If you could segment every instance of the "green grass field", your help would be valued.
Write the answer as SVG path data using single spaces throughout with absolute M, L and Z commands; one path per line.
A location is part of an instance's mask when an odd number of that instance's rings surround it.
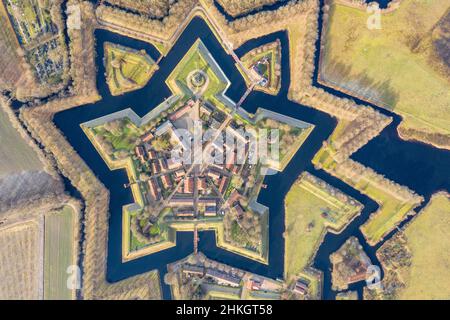
M 45 254 L 44 259 L 44 298 L 48 300 L 68 300 L 73 299 L 74 291 L 67 288 L 67 278 L 68 280 L 67 268 L 75 264 L 74 241 L 75 230 L 74 229 L 75 215 L 73 209 L 66 206 L 61 211 L 48 214 L 45 218 L 45 246 L 44 250 Z
M 321 77 L 323 81 L 335 85 L 402 115 L 404 119 L 402 126 L 432 133 L 450 134 L 450 86 L 449 81 L 437 71 L 432 59 L 430 46 L 421 46 L 422 42 L 426 42 L 434 27 L 450 6 L 449 1 L 435 0 L 403 0 L 399 9 L 381 16 L 381 30 L 369 30 L 366 23 L 369 15 L 365 11 L 345 6 L 334 0 L 330 13 L 331 19 L 325 37 L 325 47 L 321 69 Z
M 433 197 L 429 205 L 415 218 L 411 224 L 407 226 L 405 232 L 407 239 L 407 245 L 412 255 L 412 263 L 409 269 L 409 276 L 406 281 L 406 287 L 400 291 L 399 299 L 450 299 L 450 257 L 448 254 L 450 251 L 450 200 L 448 196 L 441 194 Z
M 288 282 L 292 280 L 311 263 L 313 258 L 327 231 L 330 227 L 335 232 L 340 232 L 361 210 L 360 206 L 345 203 L 336 197 L 331 195 L 328 190 L 311 181 L 306 175 L 299 179 L 291 188 L 285 199 L 285 211 L 286 226 L 285 239 L 286 243 L 285 262 L 285 278 Z M 322 216 L 323 211 L 328 213 L 328 219 Z
M 373 245 L 382 240 L 385 235 L 395 228 L 399 223 L 405 219 L 408 214 L 418 204 L 413 201 L 406 202 L 398 199 L 380 188 L 369 182 L 365 186 L 361 183 L 356 185 L 356 189 L 360 190 L 381 204 L 379 209 L 372 218 L 360 227 L 361 230 L 369 244 Z
M 105 43 L 107 82 L 112 95 L 118 95 L 141 88 L 147 83 L 157 68 L 157 66 L 150 56 L 143 52 L 116 45 L 109 43 Z
M 6 175 L 17 173 L 23 171 L 34 171 L 43 170 L 43 166 L 36 153 L 22 138 L 16 130 L 12 126 L 5 112 L 0 109 L 0 178 Z
M 121 120 L 120 129 L 113 133 L 113 132 L 107 130 L 104 125 L 100 125 L 92 129 L 92 130 L 95 135 L 99 135 L 103 137 L 108 141 L 111 142 L 114 151 L 122 150 L 133 151 L 136 145 L 136 140 L 143 132 L 138 128 L 127 118 Z

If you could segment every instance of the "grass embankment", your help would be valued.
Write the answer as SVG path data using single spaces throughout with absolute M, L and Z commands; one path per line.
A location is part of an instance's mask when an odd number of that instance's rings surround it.
M 268 61 L 268 63 L 260 64 L 258 68 L 258 73 L 268 80 L 268 85 L 264 87 L 256 84 L 255 89 L 270 94 L 275 95 L 279 92 L 281 85 L 280 75 L 281 70 L 276 71 L 277 65 L 281 68 L 281 50 L 279 41 L 276 41 L 254 49 L 247 53 L 240 59 L 245 68 L 249 69 L 256 63 L 263 60 L 265 57 Z M 251 82 L 246 73 L 244 72 L 238 67 L 238 69 L 241 73 L 248 86 Z
M 397 226 L 420 203 L 420 197 L 407 201 L 396 196 L 394 192 L 389 192 L 385 186 L 377 181 L 380 177 L 367 172 L 357 176 L 351 176 L 346 175 L 340 170 L 333 170 L 337 164 L 332 157 L 335 152 L 332 146 L 334 141 L 343 133 L 345 128 L 348 123 L 340 120 L 331 137 L 327 146 L 320 149 L 313 159 L 314 164 L 319 165 L 327 171 L 332 171 L 333 175 L 340 179 L 375 201 L 379 204 L 379 208 L 364 225 L 362 225 L 361 229 L 369 244 L 374 245 L 383 239 L 383 237 Z
M 198 39 L 195 44 L 188 51 L 173 71 L 166 81 L 170 88 L 175 93 L 181 93 L 189 96 L 193 95 L 187 83 L 189 74 L 193 71 L 200 70 L 207 74 L 208 80 L 206 90 L 201 94 L 205 100 L 213 100 L 214 96 L 222 92 L 226 89 L 227 84 L 221 81 L 203 55 L 208 54 L 208 53 L 202 51 L 206 49 Z
M 285 223 L 286 227 L 285 238 L 285 278 L 288 282 L 293 280 L 310 265 L 327 231 L 331 231 L 337 233 L 343 230 L 348 223 L 361 212 L 361 205 L 357 203 L 353 205 L 347 201 L 345 202 L 336 196 L 332 195 L 328 186 L 325 187 L 312 180 L 312 176 L 306 173 L 301 175 L 291 188 L 285 199 Z M 322 216 L 325 211 L 327 213 L 327 217 Z M 336 194 L 340 192 L 335 190 Z
M 450 199 L 448 195 L 443 194 L 439 194 L 434 196 L 429 204 L 406 228 L 404 232 L 407 239 L 407 246 L 411 253 L 411 265 L 408 269 L 408 276 L 405 280 L 406 287 L 400 290 L 399 299 L 450 299 L 450 257 L 448 253 L 450 252 Z
M 381 15 L 381 30 L 368 30 L 367 25 L 368 15 L 365 11 L 347 6 L 334 1 L 330 11 L 330 22 L 325 32 L 323 57 L 321 65 L 321 77 L 323 82 L 339 87 L 355 95 L 398 113 L 404 117 L 401 127 L 415 129 L 423 132 L 450 135 L 450 114 L 449 110 L 450 92 L 450 82 L 436 68 L 436 63 L 431 57 L 433 50 L 433 45 L 426 45 L 434 28 L 449 7 L 449 1 L 431 0 L 405 0 L 397 10 Z
M 69 300 L 75 298 L 75 290 L 67 287 L 67 282 L 69 275 L 67 272 L 69 266 L 76 265 L 75 238 L 75 221 L 76 217 L 72 208 L 66 205 L 62 210 L 46 215 L 45 220 L 45 228 L 44 285 L 44 299 L 51 300 Z
M 406 201 L 398 199 L 388 192 L 383 191 L 382 187 L 377 187 L 368 179 L 366 183 L 364 180 L 355 185 L 355 188 L 368 195 L 380 204 L 381 204 L 379 210 L 372 215 L 369 220 L 360 227 L 361 231 L 364 235 L 370 245 L 374 245 L 383 239 L 383 237 L 391 231 L 409 215 L 414 213 L 412 210 L 419 204 L 414 201 Z
M 148 54 L 143 51 L 139 51 L 110 43 L 104 43 L 106 57 L 105 61 L 106 65 L 107 81 L 111 94 L 115 96 L 144 87 L 158 67 Z
M 13 128 L 6 113 L 0 108 L 0 178 L 6 175 L 11 174 L 18 173 L 22 171 L 36 171 L 43 170 L 43 166 L 36 153 L 22 138 L 18 132 Z

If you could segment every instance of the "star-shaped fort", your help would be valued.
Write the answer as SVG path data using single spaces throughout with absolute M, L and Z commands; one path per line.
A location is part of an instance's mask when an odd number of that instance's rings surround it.
M 5 0 L 0 3 L 0 67 L 0 140 L 0 299 L 214 299 L 263 300 L 440 299 L 449 297 L 449 216 L 450 112 L 448 47 L 450 26 L 449 1 L 427 0 L 358 1 L 346 0 L 239 1 L 231 0 L 110 0 L 94 1 L 72 0 Z M 183 314 L 207 312 L 184 305 Z

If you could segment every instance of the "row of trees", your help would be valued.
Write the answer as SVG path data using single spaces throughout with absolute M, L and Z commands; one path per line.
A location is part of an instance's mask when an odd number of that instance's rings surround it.
M 151 19 L 146 15 L 138 14 L 119 9 L 120 8 L 103 5 L 99 6 L 95 12 L 100 23 L 113 26 L 114 28 L 118 28 L 122 31 L 138 38 L 142 38 L 142 35 L 147 36 L 165 39 L 169 38 L 175 31 L 180 24 L 186 17 L 191 10 L 196 4 L 197 0 L 187 0 L 183 1 L 178 1 L 170 7 L 169 12 L 163 19 Z
M 334 197 L 344 203 L 347 204 L 354 206 L 362 207 L 362 205 L 351 197 L 342 192 L 338 189 L 333 187 L 321 179 L 305 171 L 302 175 L 302 179 L 305 179 L 310 182 L 318 186 L 328 194 Z
M 262 6 L 269 5 L 276 3 L 279 0 L 217 0 L 220 5 L 231 15 L 235 17 L 242 14 L 261 8 Z
M 177 0 L 107 0 L 108 3 L 132 10 L 133 11 L 138 12 L 152 18 L 162 18 L 168 14 L 169 9 Z
M 446 134 L 426 132 L 412 128 L 406 128 L 403 126 L 399 126 L 397 130 L 400 136 L 401 137 L 406 140 L 418 140 L 428 142 L 435 146 L 441 148 L 450 149 L 450 135 Z
M 75 96 L 88 96 L 93 95 L 96 90 L 96 75 L 97 69 L 95 63 L 95 38 L 93 34 L 96 26 L 96 19 L 93 6 L 90 2 L 85 1 L 78 4 L 73 0 L 67 5 L 78 5 L 81 12 L 81 29 L 72 28 L 68 28 L 68 32 L 70 39 L 70 52 L 71 74 L 73 81 L 72 85 L 69 89 L 71 94 Z
M 346 177 L 352 181 L 358 181 L 363 177 L 380 189 L 388 193 L 394 197 L 405 202 L 412 201 L 418 203 L 423 202 L 423 197 L 418 195 L 412 190 L 386 178 L 382 175 L 377 173 L 372 169 L 361 164 L 349 158 L 343 162 L 336 165 L 332 170 L 336 176 L 336 174 Z
M 339 136 L 339 137 L 332 141 L 333 146 L 337 151 L 333 158 L 338 162 L 345 161 L 355 152 L 365 145 L 373 138 L 377 136 L 385 127 L 391 123 L 392 119 L 391 117 L 387 117 L 372 109 L 364 109 L 364 113 L 349 124 Z

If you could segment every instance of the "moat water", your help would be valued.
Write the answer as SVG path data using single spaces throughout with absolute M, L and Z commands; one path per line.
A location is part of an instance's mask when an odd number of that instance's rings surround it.
M 55 123 L 75 149 L 109 190 L 111 195 L 107 271 L 107 281 L 114 282 L 155 269 L 159 269 L 162 280 L 166 271 L 167 264 L 183 258 L 193 252 L 193 232 L 177 232 L 177 246 L 173 248 L 122 264 L 122 207 L 133 202 L 130 190 L 122 187 L 128 180 L 124 170 L 110 171 L 100 156 L 80 128 L 80 123 L 130 107 L 141 117 L 172 94 L 164 81 L 184 55 L 197 39 L 201 39 L 232 83 L 226 94 L 235 101 L 239 100 L 246 90 L 245 82 L 236 68 L 232 57 L 226 54 L 217 39 L 202 19 L 196 17 L 188 26 L 167 56 L 161 60 L 159 69 L 144 88 L 118 97 L 111 96 L 105 80 L 103 61 L 103 43 L 109 41 L 137 49 L 145 49 L 155 61 L 161 55 L 152 45 L 107 31 L 97 30 L 95 34 L 97 41 L 97 87 L 103 99 L 99 102 L 68 110 L 55 115 Z M 269 264 L 265 265 L 216 247 L 214 231 L 200 232 L 199 250 L 212 259 L 274 279 L 283 277 L 284 261 L 284 199 L 292 184 L 303 171 L 307 171 L 346 193 L 364 204 L 364 211 L 340 235 L 328 234 L 317 253 L 313 266 L 324 272 L 323 298 L 332 300 L 335 295 L 331 288 L 331 279 L 329 255 L 336 250 L 352 235 L 358 238 L 374 264 L 379 264 L 375 255 L 376 248 L 367 244 L 358 228 L 378 206 L 375 202 L 341 181 L 320 170 L 314 170 L 311 159 L 331 133 L 336 125 L 336 120 L 324 113 L 288 100 L 287 94 L 290 81 L 289 42 L 286 32 L 279 32 L 248 41 L 235 51 L 239 57 L 254 48 L 279 38 L 282 48 L 282 85 L 278 95 L 272 96 L 253 91 L 241 106 L 252 113 L 260 106 L 316 125 L 312 133 L 283 172 L 266 178 L 267 189 L 262 189 L 258 201 L 270 208 L 269 231 Z M 351 157 L 356 160 L 395 181 L 410 188 L 425 197 L 427 203 L 432 194 L 440 190 L 450 190 L 450 152 L 442 150 L 420 143 L 403 141 L 399 138 L 396 129 L 402 118 L 386 110 L 374 106 L 382 112 L 394 117 L 394 122 L 377 137 Z M 347 95 L 317 83 L 318 63 L 316 58 L 315 85 L 341 97 L 348 97 Z M 162 282 L 163 296 L 167 299 L 171 297 L 170 288 Z M 350 287 L 361 294 L 364 283 L 358 283 Z M 320 28 L 322 24 L 320 16 L 319 22 Z

